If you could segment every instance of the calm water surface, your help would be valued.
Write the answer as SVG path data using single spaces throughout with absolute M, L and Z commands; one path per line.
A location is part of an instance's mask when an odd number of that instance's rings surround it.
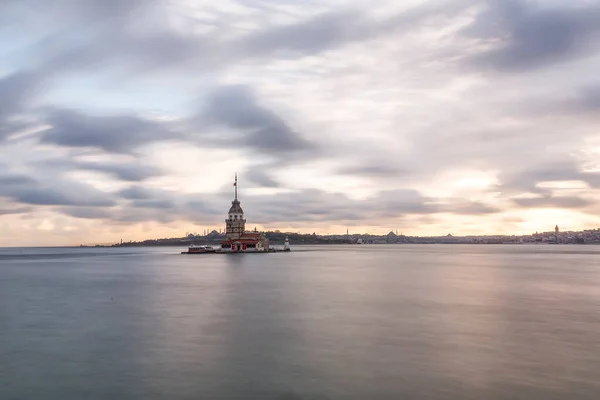
M 463 399 L 600 399 L 600 248 L 592 246 L 363 246 L 296 247 L 297 252 L 262 255 L 179 255 L 180 248 L 109 249 L 0 249 L 0 399 Z

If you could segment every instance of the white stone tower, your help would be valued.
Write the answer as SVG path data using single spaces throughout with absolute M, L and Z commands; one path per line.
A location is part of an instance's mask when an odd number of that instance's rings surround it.
M 240 238 L 244 234 L 245 230 L 245 224 L 246 220 L 244 218 L 243 211 L 240 205 L 237 194 L 237 174 L 236 172 L 234 185 L 235 191 L 235 197 L 229 210 L 228 215 L 228 219 L 226 219 L 226 240 L 235 240 Z

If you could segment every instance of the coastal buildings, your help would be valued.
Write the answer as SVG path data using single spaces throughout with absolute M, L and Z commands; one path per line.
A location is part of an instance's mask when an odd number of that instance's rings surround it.
M 225 220 L 226 224 L 225 240 L 221 241 L 221 251 L 226 252 L 261 252 L 268 251 L 269 247 L 269 241 L 264 233 L 256 232 L 247 232 L 245 229 L 246 220 L 244 217 L 244 213 L 238 198 L 237 173 L 234 182 L 235 195 L 228 213 L 228 218 Z

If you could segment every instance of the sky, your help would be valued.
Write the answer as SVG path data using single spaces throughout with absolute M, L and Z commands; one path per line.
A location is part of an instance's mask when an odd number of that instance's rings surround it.
M 222 229 L 233 194 L 233 176 L 238 172 L 240 197 L 249 228 L 325 233 L 357 232 L 383 234 L 395 229 L 407 235 L 529 234 L 536 231 L 594 229 L 600 221 L 600 0 L 404 0 L 93 0 L 0 0 L 0 246 L 73 245 L 183 236 L 187 232 Z

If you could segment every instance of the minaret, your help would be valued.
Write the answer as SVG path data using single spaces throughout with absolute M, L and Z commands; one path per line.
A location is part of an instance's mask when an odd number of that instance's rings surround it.
M 226 240 L 232 240 L 239 239 L 245 231 L 245 222 L 243 210 L 240 205 L 238 198 L 237 173 L 235 174 L 234 189 L 234 199 L 228 213 L 228 219 L 226 219 Z

